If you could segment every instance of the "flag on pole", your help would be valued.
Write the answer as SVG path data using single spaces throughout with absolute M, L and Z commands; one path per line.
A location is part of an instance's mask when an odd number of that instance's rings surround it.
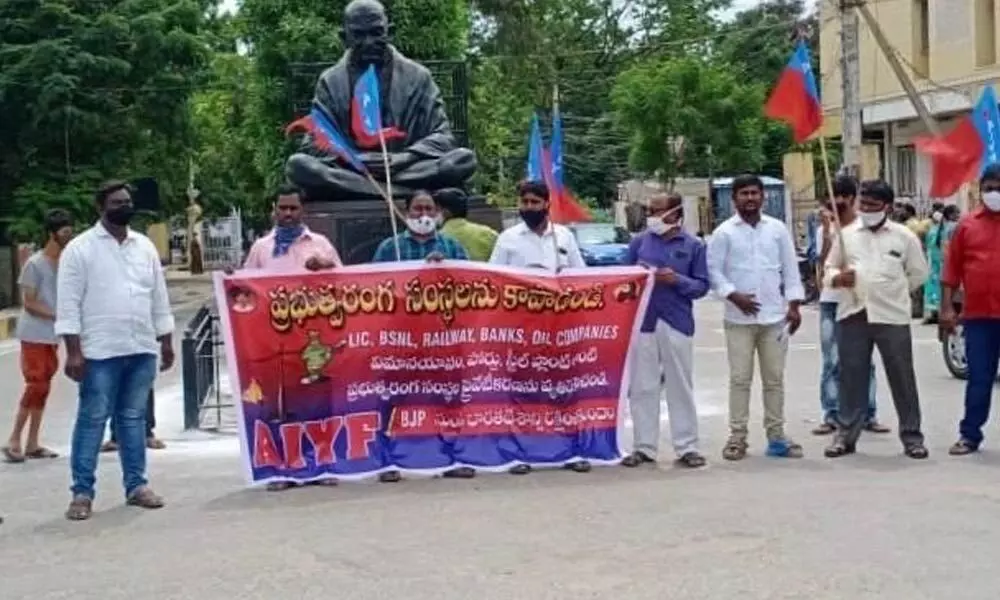
M 529 140 L 529 147 L 528 160 L 526 170 L 526 177 L 528 181 L 539 182 L 544 182 L 544 166 L 543 159 L 544 149 L 538 117 L 535 113 L 532 118 L 531 130 Z
M 370 65 L 358 80 L 355 85 L 352 101 L 352 110 L 351 129 L 355 139 L 361 148 L 370 149 L 380 147 L 384 138 L 385 142 L 400 139 L 405 139 L 406 134 L 394 127 L 383 128 L 379 80 L 374 65 Z
M 796 143 L 803 143 L 822 126 L 822 112 L 816 80 L 812 69 L 809 51 L 804 41 L 800 40 L 797 44 L 793 55 L 783 70 L 764 107 L 765 116 L 784 122 L 791 126 Z
M 987 166 L 1000 161 L 1000 112 L 992 85 L 987 85 L 972 112 L 962 118 L 952 130 L 941 136 L 925 136 L 914 140 L 915 147 L 930 159 L 932 166 L 932 180 L 929 195 L 934 198 L 945 198 L 958 192 L 961 186 L 977 178 Z
M 286 128 L 286 133 L 302 132 L 311 136 L 316 147 L 339 157 L 356 169 L 359 173 L 364 173 L 366 169 L 356 151 L 347 139 L 341 133 L 331 119 L 328 118 L 322 110 L 314 105 L 309 114 L 289 124 Z
M 545 167 L 546 183 L 550 191 L 550 207 L 549 211 L 550 219 L 556 223 L 569 223 L 587 221 L 591 219 L 589 212 L 576 199 L 565 185 L 563 173 L 563 141 L 561 115 L 554 111 L 552 127 L 552 136 L 548 153 L 543 153 L 543 163 Z

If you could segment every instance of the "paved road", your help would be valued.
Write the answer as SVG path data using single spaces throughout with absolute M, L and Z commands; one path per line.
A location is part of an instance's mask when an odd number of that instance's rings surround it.
M 8 520 L 0 529 L 0 599 L 121 599 L 146 596 L 163 600 L 314 598 L 318 597 L 438 599 L 573 599 L 590 598 L 743 600 L 824 599 L 988 600 L 996 597 L 1000 578 L 994 559 L 1000 526 L 1000 449 L 960 460 L 947 457 L 961 403 L 962 384 L 948 377 L 931 329 L 919 328 L 916 353 L 931 459 L 921 463 L 902 458 L 894 435 L 863 439 L 862 454 L 832 462 L 821 457 L 823 442 L 807 433 L 816 421 L 818 356 L 816 314 L 810 311 L 805 329 L 793 339 L 787 376 L 789 432 L 804 443 L 808 457 L 798 462 L 761 458 L 762 436 L 756 424 L 751 458 L 733 466 L 718 458 L 725 435 L 726 368 L 719 305 L 708 301 L 700 307 L 696 367 L 705 449 L 713 461 L 707 470 L 685 473 L 666 464 L 649 470 L 600 469 L 588 475 L 552 471 L 524 477 L 484 476 L 471 481 L 415 480 L 393 486 L 366 484 L 296 490 L 281 495 L 243 489 L 234 439 L 181 436 L 179 395 L 169 395 L 177 373 L 163 377 L 158 415 L 171 448 L 150 458 L 155 485 L 171 502 L 166 510 L 148 514 L 122 507 L 115 460 L 103 460 L 97 513 L 90 523 L 70 524 L 60 517 L 66 503 L 67 467 L 65 460 L 16 468 L 0 465 L 0 506 Z M 74 402 L 71 387 L 58 383 L 47 438 L 55 444 L 66 439 Z M 0 348 L 0 382 L 17 381 L 16 356 Z M 894 424 L 884 380 L 880 381 L 880 407 L 886 423 Z M 4 383 L 7 413 L 19 387 Z M 754 419 L 759 424 L 760 404 L 754 399 Z

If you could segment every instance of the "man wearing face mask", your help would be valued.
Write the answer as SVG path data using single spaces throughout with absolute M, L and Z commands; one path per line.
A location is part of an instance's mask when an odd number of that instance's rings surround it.
M 911 331 L 911 291 L 921 286 L 927 277 L 928 267 L 919 240 L 908 228 L 887 218 L 893 206 L 894 192 L 885 181 L 872 180 L 862 183 L 859 216 L 861 226 L 847 228 L 843 233 L 843 246 L 836 240 L 826 261 L 824 285 L 845 291 L 838 304 L 838 346 L 840 365 L 840 382 L 838 430 L 824 454 L 831 458 L 853 454 L 867 417 L 869 398 L 869 376 L 873 348 L 878 347 L 899 419 L 899 433 L 906 457 L 922 460 L 928 456 L 922 432 L 918 389 L 914 370 Z
M 87 520 L 92 514 L 98 456 L 108 418 L 113 415 L 119 447 L 127 505 L 157 510 L 165 501 L 151 490 L 146 479 L 146 402 L 156 376 L 158 356 L 160 370 L 170 369 L 174 360 L 172 333 L 174 326 L 166 284 L 157 249 L 147 237 L 128 228 L 135 211 L 128 184 L 116 180 L 102 185 L 96 195 L 96 207 L 100 214 L 100 222 L 68 243 L 60 258 L 57 280 L 57 303 L 55 333 L 64 339 L 67 353 L 64 373 L 79 384 L 79 407 L 71 442 L 72 500 L 65 516 L 71 520 Z
M 18 319 L 16 333 L 21 349 L 20 363 L 24 382 L 24 389 L 7 446 L 1 450 L 9 463 L 21 463 L 28 459 L 54 459 L 58 455 L 39 443 L 39 434 L 44 410 L 49 394 L 52 380 L 58 371 L 58 341 L 54 329 L 57 289 L 57 267 L 63 248 L 69 243 L 73 233 L 72 219 L 66 211 L 57 209 L 48 212 L 45 218 L 46 242 L 44 248 L 29 257 L 22 268 L 18 283 L 22 294 L 22 312 Z M 26 443 L 23 447 L 21 441 L 25 425 L 29 428 Z
M 952 455 L 967 455 L 978 451 L 983 441 L 982 429 L 989 417 L 993 389 L 1000 361 L 1000 240 L 1000 164 L 990 164 L 982 173 L 979 186 L 982 204 L 960 220 L 948 244 L 942 281 L 942 304 L 940 314 L 940 327 L 945 334 L 954 333 L 959 317 L 954 307 L 959 289 L 964 293 L 961 318 L 963 325 L 968 371 L 964 401 L 964 415 L 959 425 L 959 439 L 948 452 Z
M 401 261 L 416 261 L 439 262 L 443 260 L 469 260 L 466 251 L 458 241 L 451 237 L 437 231 L 441 221 L 440 209 L 430 192 L 420 190 L 406 200 L 407 215 L 406 224 L 407 230 L 394 238 L 386 238 L 377 248 L 373 259 L 375 263 L 396 261 L 396 244 L 399 245 Z M 475 477 L 475 470 L 469 467 L 460 467 L 445 472 L 444 477 L 467 479 Z M 379 480 L 384 483 L 394 483 L 402 480 L 399 471 L 391 470 L 380 473 Z M 388 414 L 385 422 L 389 421 Z
M 693 387 L 693 337 L 695 329 L 693 301 L 706 296 L 710 285 L 704 243 L 682 230 L 683 198 L 677 194 L 650 197 L 647 212 L 647 230 L 630 242 L 627 258 L 628 264 L 640 265 L 655 271 L 655 284 L 636 344 L 630 391 L 630 406 L 634 430 L 633 452 L 621 462 L 624 467 L 633 467 L 656 461 L 660 434 L 660 398 L 666 396 L 672 442 L 680 465 L 690 468 L 703 467 L 707 462 L 698 449 L 698 422 Z
M 838 304 L 844 292 L 828 286 L 822 286 L 819 305 L 822 366 L 820 386 L 820 394 L 823 422 L 812 431 L 816 435 L 827 435 L 836 432 L 838 413 L 840 365 L 837 342 L 838 330 L 836 317 Z M 833 191 L 835 198 L 835 206 L 841 226 L 846 229 L 860 226 L 854 206 L 857 194 L 857 184 L 852 177 L 840 176 L 833 181 Z M 818 259 L 820 271 L 819 281 L 823 279 L 822 269 L 836 238 L 835 220 L 828 207 L 824 207 L 822 215 L 822 222 L 815 236 L 821 246 Z M 876 381 L 874 364 L 871 362 L 868 389 L 868 411 L 866 417 L 865 430 L 875 433 L 887 433 L 891 430 L 876 420 Z
M 549 218 L 549 189 L 544 183 L 526 180 L 519 183 L 517 187 L 519 212 L 522 222 L 503 231 L 498 238 L 489 261 L 491 264 L 542 269 L 555 272 L 567 267 L 582 268 L 585 264 L 574 236 L 568 228 L 551 222 Z M 566 465 L 567 469 L 582 473 L 590 471 L 590 462 L 578 461 Z M 530 464 L 517 464 L 508 471 L 515 475 L 523 475 L 531 472 Z

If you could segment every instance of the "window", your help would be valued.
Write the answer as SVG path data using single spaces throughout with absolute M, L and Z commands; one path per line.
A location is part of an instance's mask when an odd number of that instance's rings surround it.
M 996 64 L 996 0 L 975 0 L 975 33 L 976 67 L 982 67 Z
M 925 78 L 929 77 L 929 56 L 930 52 L 929 17 L 929 0 L 913 0 L 913 53 L 912 61 L 914 69 L 918 75 Z
M 913 146 L 905 146 L 897 148 L 896 159 L 896 168 L 894 171 L 894 179 L 893 183 L 897 196 L 908 196 L 912 197 L 916 196 L 916 154 Z

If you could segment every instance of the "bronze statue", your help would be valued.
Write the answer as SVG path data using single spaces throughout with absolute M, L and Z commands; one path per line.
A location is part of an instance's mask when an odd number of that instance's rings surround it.
M 360 127 L 360 118 L 352 120 L 352 99 L 355 83 L 369 66 L 374 64 L 379 77 L 383 128 L 390 165 L 394 196 L 406 196 L 418 189 L 434 190 L 445 187 L 462 187 L 478 168 L 475 155 L 470 149 L 458 147 L 446 115 L 440 91 L 426 68 L 402 55 L 389 42 L 389 23 L 383 5 L 376 0 L 352 0 L 345 9 L 341 36 L 347 49 L 337 64 L 325 70 L 320 76 L 315 89 L 314 106 L 325 113 L 355 144 L 365 165 L 378 183 L 384 182 L 385 170 L 380 144 L 369 139 L 352 126 Z M 307 139 L 305 151 L 292 155 L 286 165 L 286 174 L 290 181 L 302 187 L 310 200 L 345 200 L 378 198 L 380 194 L 365 176 L 343 161 L 312 146 Z

